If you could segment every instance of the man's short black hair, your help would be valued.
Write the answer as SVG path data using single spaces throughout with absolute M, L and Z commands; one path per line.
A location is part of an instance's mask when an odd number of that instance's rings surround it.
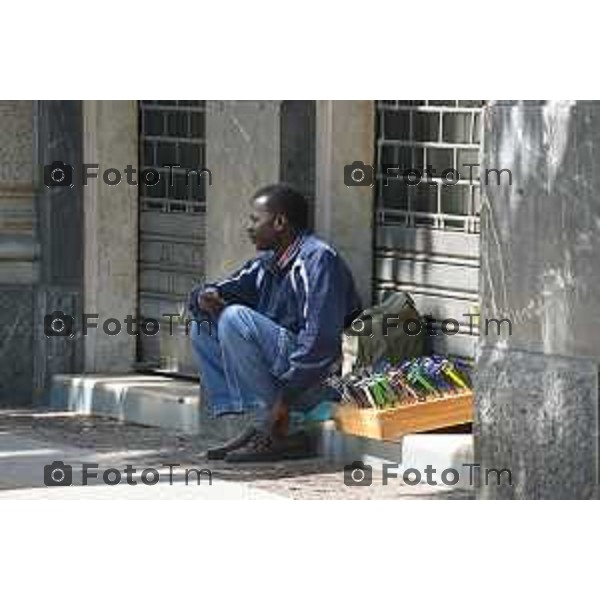
M 286 184 L 274 184 L 263 187 L 254 194 L 254 199 L 261 197 L 266 197 L 267 209 L 275 214 L 284 214 L 292 228 L 297 231 L 308 229 L 309 225 L 309 207 L 307 199 L 299 192 L 292 187 Z

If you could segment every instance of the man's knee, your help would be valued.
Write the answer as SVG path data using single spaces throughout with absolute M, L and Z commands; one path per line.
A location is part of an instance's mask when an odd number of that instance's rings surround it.
M 233 304 L 224 308 L 219 318 L 219 329 L 220 333 L 226 335 L 229 333 L 239 333 L 246 329 L 251 317 L 252 309 L 240 304 Z
M 213 336 L 216 330 L 216 326 L 208 314 L 204 315 L 200 314 L 190 318 L 185 321 L 185 334 L 190 336 L 192 340 L 196 340 L 207 335 Z
M 192 347 L 202 356 L 215 354 L 219 352 L 219 345 L 216 336 L 216 327 L 212 321 L 208 318 L 198 318 L 197 315 L 194 319 L 190 319 L 186 324 L 186 335 L 189 336 Z

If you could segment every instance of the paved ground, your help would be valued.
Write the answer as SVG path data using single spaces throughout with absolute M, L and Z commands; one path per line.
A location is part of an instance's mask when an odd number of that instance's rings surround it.
M 31 410 L 0 410 L 0 498 L 55 498 L 59 497 L 130 498 L 188 498 L 199 499 L 242 498 L 255 499 L 272 498 L 315 499 L 466 499 L 473 495 L 464 491 L 423 485 L 409 486 L 396 482 L 383 487 L 379 474 L 374 470 L 372 485 L 367 487 L 350 487 L 345 485 L 342 468 L 318 459 L 258 465 L 235 466 L 219 461 L 206 461 L 204 454 L 208 443 L 196 437 L 177 434 L 156 428 L 120 423 L 110 419 Z M 113 487 L 102 484 L 90 487 L 45 488 L 43 478 L 43 466 L 58 459 L 73 465 L 73 482 L 81 481 L 80 466 L 82 462 L 97 462 L 101 471 L 111 466 L 123 470 L 128 463 L 138 469 L 134 481 L 144 468 L 155 468 L 161 473 L 161 483 L 155 486 L 121 484 Z M 195 485 L 184 485 L 183 478 L 185 468 L 210 469 L 214 485 L 208 486 L 205 476 L 198 487 L 193 472 L 190 479 Z M 165 463 L 176 463 L 181 466 L 172 468 L 174 485 L 163 485 L 162 481 L 168 481 L 169 468 Z

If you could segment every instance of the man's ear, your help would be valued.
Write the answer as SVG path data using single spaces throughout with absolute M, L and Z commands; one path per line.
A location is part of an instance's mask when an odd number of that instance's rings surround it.
M 282 231 L 287 228 L 288 222 L 287 217 L 283 214 L 277 214 L 274 219 L 273 224 L 274 229 L 278 231 Z

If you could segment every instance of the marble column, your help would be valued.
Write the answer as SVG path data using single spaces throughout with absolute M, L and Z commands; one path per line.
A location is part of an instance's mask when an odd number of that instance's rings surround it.
M 124 322 L 128 315 L 136 316 L 137 311 L 138 199 L 138 185 L 128 185 L 125 170 L 129 165 L 138 172 L 130 180 L 139 182 L 138 155 L 138 113 L 136 101 L 83 101 L 84 138 L 83 145 L 84 164 L 98 164 L 97 177 L 83 187 L 84 201 L 84 312 L 98 314 L 98 329 L 91 329 L 84 339 L 85 353 L 85 370 L 89 372 L 127 372 L 133 368 L 136 350 L 136 337 L 127 334 Z M 109 318 L 120 320 L 122 329 L 118 335 L 109 335 L 102 329 L 102 323 Z M 108 169 L 117 169 L 121 175 L 121 181 L 116 185 L 108 185 L 102 174 Z M 109 176 L 107 181 L 115 181 L 115 174 Z
M 493 102 L 486 108 L 484 118 L 484 151 L 482 168 L 481 325 L 483 329 L 478 356 L 476 390 L 476 455 L 483 475 L 486 469 L 510 469 L 512 482 L 505 473 L 501 485 L 496 485 L 496 476 L 479 478 L 481 498 L 589 498 L 597 495 L 598 469 L 598 364 L 600 353 L 600 271 L 597 267 L 600 244 L 600 102 L 555 102 Z M 509 331 L 507 321 L 499 332 L 491 321 L 486 335 L 485 319 L 510 319 L 513 331 Z M 499 175 L 490 169 L 509 169 Z
M 373 256 L 372 252 L 374 187 L 368 186 L 346 186 L 344 180 L 344 166 L 359 161 L 373 166 L 375 155 L 375 107 L 373 101 L 317 101 L 316 122 L 316 198 L 315 219 L 316 231 L 335 246 L 347 261 L 352 271 L 365 305 L 370 305 L 372 296 L 372 270 Z

